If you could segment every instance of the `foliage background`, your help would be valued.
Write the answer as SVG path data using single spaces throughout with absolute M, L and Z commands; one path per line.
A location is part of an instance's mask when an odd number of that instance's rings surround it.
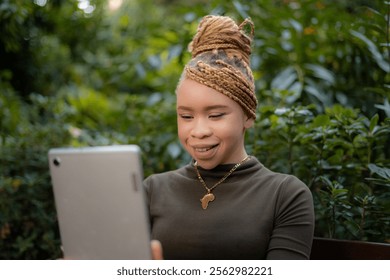
M 0 259 L 52 259 L 61 256 L 59 236 L 46 154 L 51 147 L 120 144 L 136 143 L 142 147 L 145 175 L 173 169 L 186 163 L 190 160 L 176 140 L 175 87 L 183 66 L 189 58 L 186 47 L 195 31 L 199 19 L 206 14 L 227 14 L 239 20 L 250 16 L 257 27 L 251 64 L 256 78 L 256 92 L 259 99 L 258 121 L 247 137 L 247 149 L 272 170 L 295 174 L 311 188 L 315 202 L 317 236 L 389 243 L 390 211 L 390 103 L 389 1 L 335 0 L 176 1 L 124 0 L 119 9 L 111 9 L 106 0 L 1 0 L 0 8 Z

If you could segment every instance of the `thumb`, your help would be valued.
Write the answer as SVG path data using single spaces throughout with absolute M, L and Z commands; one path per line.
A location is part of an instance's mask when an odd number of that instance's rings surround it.
M 154 260 L 163 260 L 163 253 L 162 246 L 160 242 L 161 241 L 156 240 L 152 240 L 151 242 L 152 258 Z

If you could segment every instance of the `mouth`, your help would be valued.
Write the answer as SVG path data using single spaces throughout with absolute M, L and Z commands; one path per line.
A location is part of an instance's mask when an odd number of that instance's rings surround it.
M 214 145 L 208 146 L 195 146 L 193 147 L 196 152 L 206 152 L 218 146 L 218 144 Z

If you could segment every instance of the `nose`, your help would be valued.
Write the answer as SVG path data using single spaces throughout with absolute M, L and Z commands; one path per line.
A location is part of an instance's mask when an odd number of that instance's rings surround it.
M 199 118 L 194 120 L 192 129 L 191 130 L 191 135 L 192 137 L 201 139 L 212 135 L 212 130 L 208 123 L 207 119 Z

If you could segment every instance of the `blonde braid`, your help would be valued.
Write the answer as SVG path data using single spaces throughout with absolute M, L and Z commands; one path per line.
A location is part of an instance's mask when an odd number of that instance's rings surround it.
M 197 32 L 189 46 L 189 51 L 192 52 L 192 60 L 187 64 L 183 73 L 185 77 L 191 79 L 216 90 L 237 102 L 248 116 L 252 118 L 256 118 L 257 99 L 255 95 L 255 91 L 253 75 L 250 66 L 251 43 L 254 31 L 254 26 L 251 20 L 247 19 L 238 26 L 231 18 L 224 16 L 206 16 L 200 22 Z M 243 32 L 243 28 L 249 24 L 251 32 L 249 37 Z
M 200 23 L 197 32 L 189 46 L 189 50 L 192 54 L 193 58 L 201 53 L 218 49 L 222 49 L 228 51 L 233 56 L 235 55 L 239 58 L 243 59 L 249 66 L 249 59 L 251 52 L 251 44 L 252 38 L 247 36 L 242 30 L 248 23 L 251 28 L 251 36 L 253 36 L 254 30 L 254 26 L 251 20 L 247 19 L 239 26 L 229 17 L 223 16 L 214 16 L 210 15 L 204 17 Z

